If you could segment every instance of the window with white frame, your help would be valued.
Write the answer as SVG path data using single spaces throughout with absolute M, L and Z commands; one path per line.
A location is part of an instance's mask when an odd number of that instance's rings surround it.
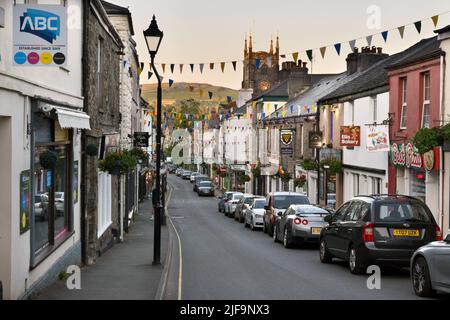
M 112 201 L 111 196 L 111 175 L 105 172 L 99 172 L 98 175 L 98 224 L 97 235 L 99 239 L 112 223 L 112 215 L 111 213 L 112 209 L 111 205 Z
M 401 108 L 400 128 L 401 129 L 406 129 L 407 123 L 407 78 L 403 78 L 402 77 L 401 82 Z
M 353 196 L 358 196 L 360 192 L 359 188 L 360 186 L 360 175 L 358 174 L 353 174 Z
M 430 75 L 428 72 L 423 74 L 423 95 L 422 116 L 422 127 L 425 128 L 429 128 L 430 102 Z

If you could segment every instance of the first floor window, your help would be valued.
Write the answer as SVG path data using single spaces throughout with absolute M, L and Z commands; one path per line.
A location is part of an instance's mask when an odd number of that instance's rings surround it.
M 111 196 L 112 196 L 111 189 L 111 175 L 105 172 L 99 172 L 98 175 L 98 233 L 97 235 L 99 239 L 107 229 L 112 223 L 111 211 L 112 209 L 111 205 L 112 201 Z

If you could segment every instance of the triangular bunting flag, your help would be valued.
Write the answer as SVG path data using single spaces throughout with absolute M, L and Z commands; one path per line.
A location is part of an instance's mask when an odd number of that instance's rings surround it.
M 159 77 L 161 82 L 163 82 L 164 77 L 162 76 Z
M 327 48 L 326 47 L 322 47 L 321 46 L 320 51 L 322 58 L 324 58 L 326 51 Z
M 212 99 L 213 93 L 214 92 L 208 91 L 209 99 Z
M 284 59 L 286 58 L 286 55 L 285 54 L 281 54 L 280 57 Z
M 214 63 L 210 63 L 210 70 L 213 70 L 214 68 Z
M 366 37 L 366 40 L 369 47 L 371 47 L 372 41 L 373 36 L 371 35 L 370 35 Z
M 194 71 L 194 64 L 190 64 L 191 73 L 195 72 Z
M 338 55 L 340 55 L 341 48 L 341 44 L 339 43 L 335 44 L 334 46 Z
M 181 73 L 182 75 L 183 67 L 185 65 L 181 64 L 179 66 L 180 71 L 180 75 Z
M 354 51 L 356 43 L 356 40 L 351 40 L 350 42 L 349 40 L 349 45 L 352 52 Z
M 297 52 L 293 53 L 292 54 L 292 55 L 294 62 L 297 62 L 299 53 Z
M 229 104 L 230 104 L 232 99 L 231 96 L 227 96 L 228 105 Z
M 225 66 L 225 62 L 221 62 L 221 68 L 222 72 L 224 72 Z
M 166 65 L 164 62 L 163 64 L 161 64 L 163 71 L 163 73 L 165 73 L 165 69 Z
M 313 52 L 310 48 L 310 50 L 307 50 L 306 53 L 308 57 L 308 58 L 311 62 L 313 58 Z
M 387 42 L 388 35 L 388 31 L 385 31 L 381 33 L 382 36 L 385 42 Z
M 236 71 L 236 66 L 237 62 L 235 61 L 232 62 L 232 63 L 234 71 Z
M 416 29 L 419 34 L 421 33 L 421 29 L 422 23 L 421 21 L 418 21 L 414 23 Z
M 258 57 L 255 61 L 256 68 L 259 69 L 260 65 L 260 61 L 261 62 L 259 58 Z
M 433 21 L 434 27 L 436 27 L 438 23 L 439 17 L 439 15 L 434 15 L 436 16 L 431 17 L 432 21 Z
M 153 73 L 149 71 L 148 74 L 148 80 L 152 77 Z
M 400 26 L 402 27 L 398 27 L 398 30 L 402 39 L 403 39 L 404 35 L 405 26 Z
M 171 73 L 173 74 L 174 70 L 174 64 L 170 64 Z
M 200 65 L 199 63 L 200 72 L 203 73 L 204 64 L 202 62 Z

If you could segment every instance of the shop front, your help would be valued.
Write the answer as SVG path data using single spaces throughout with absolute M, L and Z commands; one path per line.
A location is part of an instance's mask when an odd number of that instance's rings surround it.
M 429 207 L 437 221 L 439 221 L 439 159 L 440 151 L 438 147 L 422 155 L 418 152 L 416 147 L 411 143 L 405 143 L 401 144 L 393 143 L 391 146 L 390 156 L 389 179 L 389 187 L 388 189 L 390 194 L 403 194 L 415 197 L 421 199 Z

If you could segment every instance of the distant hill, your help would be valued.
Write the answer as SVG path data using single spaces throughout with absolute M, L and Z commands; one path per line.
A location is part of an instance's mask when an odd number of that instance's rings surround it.
M 238 96 L 238 91 L 233 89 L 208 84 L 190 83 L 174 83 L 170 89 L 168 83 L 163 83 L 162 88 L 162 104 L 165 106 L 178 106 L 179 101 L 184 100 L 193 99 L 199 101 L 202 109 L 205 107 L 217 106 L 221 103 L 227 103 L 227 96 L 230 96 L 234 102 Z M 152 106 L 156 106 L 156 98 L 157 84 L 142 84 L 142 97 Z M 213 93 L 212 99 L 209 99 L 208 91 Z M 203 96 L 200 98 L 200 87 L 203 91 Z

